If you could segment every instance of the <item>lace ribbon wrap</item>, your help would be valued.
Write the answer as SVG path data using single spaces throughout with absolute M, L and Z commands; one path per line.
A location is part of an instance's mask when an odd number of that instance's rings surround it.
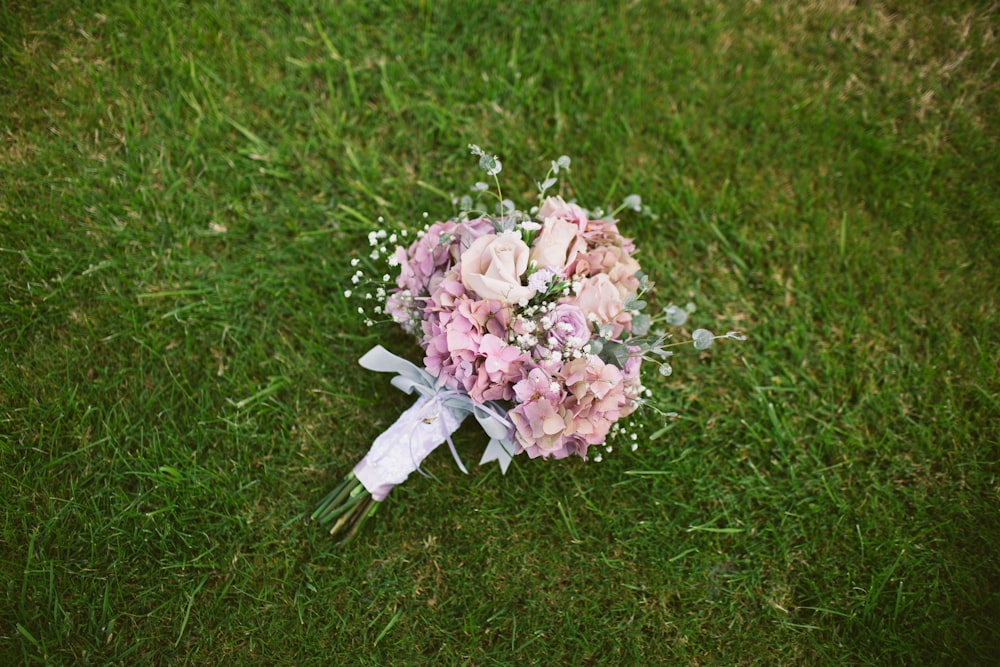
M 360 365 L 368 370 L 397 373 L 390 383 L 404 392 L 420 394 L 418 400 L 398 418 L 392 426 L 376 438 L 368 453 L 354 468 L 354 474 L 376 501 L 382 501 L 394 486 L 403 482 L 435 448 L 447 442 L 454 458 L 462 472 L 467 472 L 451 441 L 451 436 L 469 414 L 473 414 L 491 440 L 479 464 L 496 460 L 505 474 L 515 449 L 509 435 L 511 426 L 502 407 L 492 402 L 477 404 L 466 394 L 438 386 L 436 378 L 410 362 L 391 353 L 381 346 L 376 346 L 359 360 Z

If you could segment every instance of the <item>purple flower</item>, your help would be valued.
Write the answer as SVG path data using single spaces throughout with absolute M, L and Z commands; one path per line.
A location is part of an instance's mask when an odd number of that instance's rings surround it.
M 557 272 L 548 268 L 543 268 L 531 274 L 528 278 L 528 287 L 536 292 L 544 292 L 547 288 L 553 277 L 557 276 Z
M 584 312 L 574 302 L 570 301 L 557 304 L 554 310 L 543 318 L 547 324 L 545 335 L 546 346 L 550 349 L 565 352 L 579 351 L 591 338 L 591 329 Z

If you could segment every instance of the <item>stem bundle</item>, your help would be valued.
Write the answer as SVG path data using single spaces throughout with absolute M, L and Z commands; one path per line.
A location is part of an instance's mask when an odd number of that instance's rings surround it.
M 339 544 L 347 543 L 355 537 L 365 522 L 377 509 L 379 504 L 351 471 L 342 482 L 321 501 L 309 518 L 324 527 L 332 523 L 329 532 L 331 536 L 340 538 Z

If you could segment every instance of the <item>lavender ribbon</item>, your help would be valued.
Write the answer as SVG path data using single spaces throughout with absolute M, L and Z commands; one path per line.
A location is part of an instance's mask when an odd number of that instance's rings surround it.
M 494 402 L 483 404 L 476 403 L 465 393 L 440 387 L 436 378 L 410 362 L 391 353 L 381 346 L 375 346 L 358 361 L 367 370 L 396 373 L 390 383 L 407 394 L 416 393 L 420 396 L 413 406 L 404 412 L 391 427 L 376 439 L 368 453 L 354 469 L 354 474 L 377 501 L 383 500 L 393 486 L 403 482 L 437 446 L 446 442 L 460 470 L 467 473 L 450 437 L 470 413 L 491 438 L 480 464 L 497 459 L 504 474 L 512 457 L 513 443 L 508 439 L 511 425 L 502 407 Z

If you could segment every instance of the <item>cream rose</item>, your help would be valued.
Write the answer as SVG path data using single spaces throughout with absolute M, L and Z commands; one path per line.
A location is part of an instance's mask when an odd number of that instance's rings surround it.
M 560 273 L 573 262 L 577 254 L 586 250 L 586 242 L 581 238 L 579 224 L 558 218 L 547 218 L 532 247 L 530 258 L 540 268 L 549 268 Z
M 528 267 L 530 250 L 517 234 L 510 232 L 499 234 L 487 234 L 477 239 L 461 254 L 461 277 L 463 285 L 483 299 L 495 299 L 507 303 L 516 303 L 529 299 L 535 294 L 535 289 L 522 285 L 521 279 Z

